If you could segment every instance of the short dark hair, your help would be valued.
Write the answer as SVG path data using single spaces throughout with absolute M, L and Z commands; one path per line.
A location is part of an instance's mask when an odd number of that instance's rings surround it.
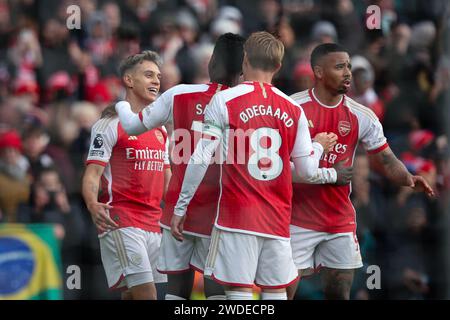
M 219 37 L 216 41 L 209 65 L 208 66 L 208 70 L 211 81 L 221 83 L 230 86 L 235 85 L 232 83 L 233 79 L 240 75 L 242 71 L 242 65 L 244 53 L 244 49 L 245 38 L 239 35 L 231 33 L 225 33 Z
M 159 67 L 157 68 L 161 68 L 162 64 L 162 60 L 159 55 L 155 51 L 145 50 L 140 53 L 129 56 L 123 60 L 120 64 L 119 69 L 120 76 L 123 77 L 125 73 L 144 61 L 149 61 L 154 63 Z
M 348 52 L 344 47 L 336 43 L 325 43 L 319 45 L 315 47 L 311 54 L 311 67 L 314 68 L 322 57 L 330 53 L 337 52 Z

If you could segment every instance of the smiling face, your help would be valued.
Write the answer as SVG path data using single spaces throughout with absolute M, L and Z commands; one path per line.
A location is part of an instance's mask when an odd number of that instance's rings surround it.
M 127 86 L 131 91 L 133 95 L 145 104 L 149 104 L 156 100 L 160 87 L 161 73 L 159 67 L 152 61 L 145 60 L 135 66 L 127 72 L 124 76 L 124 81 Z
M 344 52 L 331 52 L 322 57 L 319 62 L 314 68 L 314 72 L 317 80 L 321 81 L 326 89 L 334 94 L 343 94 L 347 93 L 350 88 L 352 76 L 351 69 L 350 59 L 348 53 Z

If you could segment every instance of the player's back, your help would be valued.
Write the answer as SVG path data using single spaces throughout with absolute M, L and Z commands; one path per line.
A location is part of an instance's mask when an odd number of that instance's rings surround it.
M 298 123 L 302 112 L 300 107 L 291 99 L 270 84 L 255 82 L 245 82 L 238 86 L 219 93 L 214 99 L 214 103 L 222 107 L 221 113 L 225 119 L 224 124 L 226 129 L 223 138 L 223 149 L 226 160 L 221 167 L 221 194 L 219 214 L 215 223 L 219 229 L 231 230 L 277 238 L 288 238 L 291 209 L 292 186 L 291 182 L 290 157 L 296 140 Z
M 228 87 L 217 83 L 211 83 L 209 84 L 187 85 L 179 85 L 171 89 L 171 98 L 173 126 L 174 132 L 173 136 L 174 140 L 174 145 L 171 156 L 172 164 L 172 175 L 166 196 L 166 204 L 161 221 L 162 227 L 170 228 L 170 220 L 181 189 L 184 176 L 188 162 L 201 136 L 205 109 L 214 94 Z M 189 205 L 187 211 L 188 213 L 183 230 L 187 233 L 203 236 L 209 236 L 211 232 L 212 227 L 217 208 L 217 200 L 219 196 L 219 170 L 217 165 L 211 165 L 206 173 L 205 177 Z

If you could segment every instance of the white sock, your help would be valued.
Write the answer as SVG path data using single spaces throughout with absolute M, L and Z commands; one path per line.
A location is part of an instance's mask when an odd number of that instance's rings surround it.
M 178 296 L 170 294 L 166 294 L 165 296 L 165 300 L 186 300 L 185 298 Z
M 253 294 L 252 292 L 240 291 L 225 291 L 227 301 L 228 300 L 253 300 Z
M 261 300 L 287 300 L 287 293 L 285 292 L 280 292 L 276 293 L 272 292 L 262 292 L 261 295 Z
M 208 297 L 207 296 L 206 300 L 226 300 L 226 295 L 213 295 Z

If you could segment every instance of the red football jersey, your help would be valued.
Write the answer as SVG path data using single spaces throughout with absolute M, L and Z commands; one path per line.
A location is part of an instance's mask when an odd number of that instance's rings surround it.
M 206 111 L 204 133 L 213 136 L 222 135 L 222 150 L 225 160 L 221 166 L 221 193 L 216 224 L 217 228 L 230 231 L 246 233 L 275 238 L 289 238 L 289 226 L 291 214 L 292 191 L 290 161 L 291 157 L 309 156 L 313 149 L 305 117 L 301 109 L 295 102 L 272 85 L 258 82 L 244 82 L 243 84 L 216 94 Z
M 165 129 L 159 128 L 152 130 L 138 136 L 128 136 L 119 122 L 118 117 L 101 119 L 94 124 L 91 134 L 91 144 L 86 164 L 96 163 L 105 167 L 101 180 L 101 193 L 99 197 L 99 202 L 110 204 L 113 208 L 109 210 L 110 216 L 120 227 L 134 227 L 153 232 L 160 232 L 159 220 L 162 212 L 160 205 L 162 199 L 164 186 L 164 169 L 170 167 L 168 159 L 168 141 Z
M 321 132 L 333 132 L 338 136 L 338 140 L 332 152 L 322 156 L 320 163 L 320 168 L 330 168 L 340 161 L 348 159 L 345 165 L 352 166 L 357 146 L 360 141 L 364 148 L 370 153 L 377 153 L 388 147 L 382 126 L 373 112 L 367 108 L 344 95 L 341 101 L 335 106 L 326 106 L 316 99 L 313 90 L 307 90 L 291 96 L 304 110 L 312 137 Z M 350 200 L 351 184 L 342 186 L 330 184 L 300 184 L 294 183 L 292 224 L 301 227 L 313 230 L 332 233 L 351 232 L 356 230 L 356 221 L 355 210 Z
M 208 84 L 188 85 L 178 85 L 163 93 L 153 104 L 152 108 L 165 106 L 159 110 L 166 110 L 168 118 L 172 117 L 174 132 L 173 136 L 174 144 L 171 154 L 172 168 L 172 175 L 166 196 L 166 203 L 160 223 L 162 227 L 170 229 L 170 224 L 182 185 L 188 162 L 202 134 L 202 128 L 204 117 L 204 111 L 214 94 L 228 87 L 215 83 Z M 187 209 L 187 217 L 184 224 L 184 233 L 200 236 L 210 236 L 217 209 L 217 200 L 219 196 L 219 169 L 217 164 L 211 164 L 204 178 Z M 144 110 L 142 120 L 145 126 L 147 116 Z

